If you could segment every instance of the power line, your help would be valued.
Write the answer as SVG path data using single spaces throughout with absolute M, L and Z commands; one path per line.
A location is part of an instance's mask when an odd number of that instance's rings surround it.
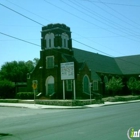
M 0 5 L 1 5 L 10 10 L 28 19 L 40 25 L 44 25 L 40 23 L 22 14 L 8 7 L 1 4 Z M 41 45 L 38 45 L 34 43 L 32 43 L 28 41 L 21 39 L 18 38 L 4 33 L 0 32 L 0 34 L 13 38 L 19 40 L 33 45 L 41 47 L 39 46 Z M 97 51 L 101 52 L 102 53 L 110 56 L 110 55 L 104 52 L 94 48 L 81 42 L 74 39 L 73 40 L 78 43 L 88 47 Z M 126 62 L 128 62 L 127 60 Z M 123 61 L 124 61 L 124 60 L 123 59 Z
M 103 11 L 116 18 L 117 19 L 118 19 L 123 22 L 133 27 L 135 26 L 131 24 L 132 23 L 127 22 L 123 19 L 122 19 L 119 17 L 115 15 L 110 12 L 109 12 L 106 10 L 102 8 L 96 4 L 92 2 L 92 4 L 98 7 L 99 8 Z M 115 10 L 114 9 L 109 7 L 110 6 L 105 5 L 112 10 L 117 11 Z M 137 26 L 136 28 L 138 28 Z M 122 27 L 121 26 L 121 28 L 122 28 Z M 124 28 L 125 28 L 125 27 L 124 26 Z
M 78 18 L 84 21 L 97 27 L 99 27 L 99 28 L 114 34 L 115 34 L 123 37 L 125 36 L 123 36 L 108 29 L 102 27 L 98 25 L 93 23 L 93 22 L 85 20 L 85 19 L 78 16 L 66 10 L 65 10 L 62 8 L 56 5 L 55 5 L 48 1 L 44 0 L 47 4 L 48 3 L 53 6 L 71 15 L 76 17 L 77 18 Z M 135 40 L 137 39 L 128 38 L 130 37 L 125 37 L 126 38 L 131 39 L 131 40 L 139 42 L 140 41 Z M 120 29 L 116 28 L 117 31 Z M 136 34 L 136 36 L 137 36 L 137 35 Z
M 33 12 L 26 9 L 12 2 L 8 0 L 7 0 L 8 2 L 26 11 L 27 11 L 27 12 L 32 14 L 38 17 L 48 21 L 50 22 L 51 21 L 37 14 L 33 13 Z
M 17 40 L 25 42 L 33 45 L 41 47 L 40 46 L 40 45 L 27 41 L 13 36 L 0 32 L 0 34 L 13 38 Z
M 23 17 L 28 19 L 42 26 L 44 26 L 44 25 L 28 17 L 12 9 L 0 3 L 0 5 L 8 9 L 8 10 L 12 11 L 17 14 L 18 14 Z
M 125 6 L 134 7 L 138 7 L 139 9 L 140 5 L 135 5 L 129 4 L 125 4 L 121 3 L 123 4 L 119 3 L 114 3 L 108 2 L 104 2 L 105 4 L 112 5 Z M 100 1 L 88 0 L 86 1 L 98 3 L 103 3 Z
M 8 7 L 3 5 L 5 7 L 21 15 L 25 17 L 26 18 L 30 19 L 30 20 L 40 24 L 40 25 L 44 25 L 40 23 L 24 15 Z M 62 9 L 60 10 L 64 10 L 66 13 L 66 10 Z M 105 31 L 106 29 L 103 28 Z M 59 6 L 58 8 L 60 8 Z M 101 28 L 103 27 L 99 27 Z M 110 32 L 112 32 L 111 30 Z M 119 36 L 121 36 L 120 34 Z M 124 37 L 123 35 L 122 37 Z M 133 38 L 132 40 L 134 40 Z M 28 10 L 27 9 L 27 11 L 28 11 Z M 108 31 L 109 31 L 109 30 L 108 29 Z M 116 34 L 116 33 L 115 32 L 115 34 Z M 118 35 L 118 34 L 117 33 L 117 35 Z M 131 34 L 131 36 L 132 36 L 132 35 Z M 136 40 L 135 39 L 135 41 L 136 41 Z
M 135 24 L 140 25 L 127 17 L 113 8 L 109 6 L 105 2 L 103 2 L 101 0 L 98 0 L 107 7 L 118 14 L 121 15 L 123 18 L 126 18 L 128 20 L 134 23 Z M 127 22 L 127 24 L 131 25 L 131 26 L 134 26 L 134 25 L 131 24 Z M 139 28 L 135 26 L 136 28 Z M 139 29 L 140 29 L 140 28 Z
M 31 44 L 36 46 L 41 47 L 40 45 L 27 41 L 13 36 L 0 32 L 0 34 L 13 38 L 17 40 L 22 41 L 26 43 Z M 80 44 L 88 47 L 102 53 L 113 58 L 115 58 L 109 54 L 108 54 L 104 52 L 94 48 L 90 46 L 78 41 L 74 39 L 71 39 L 74 41 Z M 138 66 L 140 66 L 140 65 L 138 65 L 132 62 L 128 61 L 125 60 L 121 58 L 116 58 L 119 60 L 132 64 Z M 60 53 L 60 52 L 56 50 L 52 50 L 52 51 L 56 51 Z
M 60 9 L 65 12 L 76 17 L 77 18 L 78 18 L 88 23 L 100 28 L 109 32 L 114 33 L 112 34 L 117 34 L 118 36 L 118 34 L 111 31 L 100 26 L 89 21 L 85 20 L 85 19 L 78 16 L 68 11 L 61 8 L 60 7 L 53 4 L 45 0 L 43 0 L 47 3 L 49 3 L 49 4 L 54 6 L 58 8 L 59 9 Z
M 108 27 L 111 27 L 118 30 L 119 29 L 120 30 L 120 27 L 122 30 L 126 30 L 126 29 L 124 29 L 126 27 L 122 28 L 122 26 L 118 24 L 117 26 L 119 26 L 119 28 L 116 28 L 116 25 L 115 26 L 111 24 L 106 23 L 105 21 L 110 22 L 109 20 L 106 18 L 103 19 L 103 17 L 100 17 L 101 18 L 101 20 L 100 19 L 96 18 L 63 1 L 63 0 L 60 0 L 67 5 L 75 9 L 75 10 L 79 11 L 81 13 L 85 14 L 86 16 L 88 16 L 88 17 L 95 19 L 96 21 L 99 21 L 100 23 L 102 23 L 108 26 Z M 124 31 L 120 31 L 126 33 Z M 85 8 L 82 8 L 82 9 L 85 9 Z M 75 4 L 77 5 L 76 3 Z M 71 1 L 73 3 L 73 2 Z M 90 12 L 88 11 L 88 12 Z M 87 11 L 87 10 L 86 10 Z M 94 13 L 95 14 L 95 13 Z M 99 14 L 98 14 L 99 15 Z M 98 16 L 99 17 L 99 16 Z M 102 19 L 103 19 L 103 20 Z M 115 23 L 116 24 L 116 23 Z M 130 30 L 129 30 L 130 31 Z
M 93 15 L 93 14 L 98 17 L 102 19 L 103 21 L 101 22 L 107 21 L 109 24 L 109 25 L 107 24 L 110 28 L 110 22 L 111 23 L 116 24 L 114 25 L 111 24 L 111 26 L 115 29 L 122 31 L 120 32 L 125 32 L 120 30 L 124 30 L 128 32 L 133 32 L 133 35 L 134 33 L 137 38 L 137 35 L 135 33 L 137 32 L 135 31 L 130 31 L 130 29 L 126 28 L 126 27 L 114 22 L 115 21 L 112 21 L 109 19 L 101 15 L 95 11 L 94 12 L 90 10 L 90 9 L 85 7 L 85 5 L 81 5 L 83 4 L 76 2 L 78 1 L 73 1 L 71 0 L 71 1 L 73 4 L 78 6 L 79 7 L 80 7 L 89 13 Z M 126 17 L 122 14 L 121 14 L 112 8 L 106 5 L 107 7 L 114 11 L 118 14 L 119 14 L 132 22 L 138 25 L 138 24 Z M 119 18 L 113 14 L 109 12 L 98 6 L 97 7 L 104 11 L 106 11 L 106 12 L 114 17 L 114 16 L 120 20 L 122 20 L 122 19 Z M 130 23 L 123 20 L 123 23 L 124 22 L 127 24 L 132 26 L 133 28 L 134 26 L 135 25 L 133 25 Z M 140 28 L 139 28 L 135 26 L 135 27 L 139 29 L 140 29 Z M 118 28 L 115 27 L 118 26 Z M 76 7 L 75 9 L 77 9 Z
M 75 40 L 76 42 L 86 46 L 93 49 L 96 50 L 104 54 L 109 55 L 109 54 L 105 53 L 105 52 L 101 51 L 90 46 L 85 44 L 79 41 Z M 29 19 L 31 19 L 31 21 L 33 21 L 34 22 L 35 20 L 32 19 L 27 17 L 27 16 L 24 16 L 23 14 L 19 14 L 19 15 L 23 16 Z M 25 41 L 25 40 L 19 39 L 20 40 L 25 42 L 28 42 L 28 41 Z M 8 9 L 12 9 L 6 6 L 6 8 L 8 8 Z M 29 42 L 30 44 L 34 44 L 34 43 Z M 5 34 L 6 35 L 10 37 L 10 35 Z M 17 13 L 20 13 L 14 10 Z M 39 22 L 35 22 L 35 23 L 39 23 Z M 0 33 L 4 35 L 4 33 Z M 39 45 L 36 44 L 38 47 Z M 43 25 L 43 24 L 40 24 L 40 25 Z M 13 38 L 16 38 L 16 37 L 13 37 Z M 4 6 L 5 7 L 5 6 Z M 13 11 L 13 10 L 12 10 Z M 12 36 L 11 36 L 12 37 Z M 18 38 L 17 38 L 18 39 Z
M 77 33 L 73 32 L 74 33 L 82 37 L 83 38 L 87 39 L 87 40 L 92 42 L 93 44 L 93 42 L 99 45 L 109 49 L 112 51 L 116 52 L 116 51 L 108 47 L 107 46 L 95 41 L 81 35 Z M 124 55 L 122 53 L 117 51 L 117 53 Z M 78 42 L 77 43 L 81 41 L 74 40 L 76 41 L 74 42 Z M 84 45 L 84 44 L 85 43 L 81 44 Z M 93 49 L 96 50 L 98 49 Z M 89 46 L 89 45 L 88 44 L 88 46 Z M 110 56 L 110 55 L 109 54 L 109 56 Z
M 83 43 L 74 39 L 71 39 L 74 41 L 78 43 L 88 47 L 89 48 L 93 49 L 106 55 L 112 57 L 114 56 L 111 56 L 111 55 L 97 49 Z
M 1 5 L 6 8 L 20 15 L 21 16 L 22 16 L 40 25 L 44 25 L 40 23 L 22 14 L 4 5 L 0 3 L 0 5 Z M 33 45 L 33 44 L 37 46 L 41 46 L 36 44 L 35 44 L 22 39 L 20 39 L 16 37 L 10 35 L 0 32 L 0 33 L 9 37 L 11 37 L 18 40 L 28 43 Z M 87 45 L 81 42 L 77 41 L 77 42 L 86 46 L 95 50 L 97 50 L 97 49 L 94 48 L 89 46 L 90 45 Z M 99 52 L 101 52 L 105 54 L 107 53 L 105 53 L 101 51 Z M 76 41 L 76 40 L 75 39 L 75 41 Z M 98 51 L 99 51 L 100 50 L 98 50 Z M 108 55 L 109 54 L 107 54 L 107 55 Z
M 13 38 L 20 41 L 25 42 L 29 44 L 30 44 L 41 47 L 40 45 L 27 41 L 13 36 L 0 32 L 0 34 Z M 78 43 L 88 47 L 95 50 L 100 52 L 106 55 L 110 56 L 112 56 L 104 52 L 92 47 L 81 42 L 74 39 L 71 39 Z

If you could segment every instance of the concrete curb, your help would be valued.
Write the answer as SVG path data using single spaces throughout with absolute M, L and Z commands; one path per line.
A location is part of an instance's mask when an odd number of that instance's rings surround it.
M 83 109 L 87 107 L 81 106 L 57 106 L 47 105 L 33 104 L 28 104 L 22 103 L 24 104 L 20 103 L 0 103 L 0 107 L 12 107 L 23 108 L 38 109 Z
M 59 106 L 47 105 L 33 104 L 29 103 L 31 104 L 21 103 L 0 103 L 0 107 L 12 107 L 23 108 L 38 109 L 78 109 L 93 108 L 107 106 L 114 105 L 125 104 L 129 103 L 133 103 L 140 102 L 140 100 L 133 100 L 133 101 L 117 102 L 106 102 L 103 104 L 94 104 L 82 106 Z
M 115 105 L 124 104 L 133 103 L 140 102 L 140 100 L 133 100 L 131 101 L 116 102 L 105 102 L 104 104 L 100 104 L 90 105 L 86 105 L 86 107 L 91 107 L 92 108 L 97 107 L 108 106 Z

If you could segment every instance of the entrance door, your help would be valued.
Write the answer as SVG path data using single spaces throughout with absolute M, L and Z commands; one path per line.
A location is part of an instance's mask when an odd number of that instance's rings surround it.
M 51 96 L 49 95 L 54 94 L 54 77 L 53 76 L 49 76 L 46 80 L 46 85 L 45 83 L 46 87 L 46 96 Z
M 90 86 L 89 85 L 90 83 L 88 75 L 85 75 L 83 78 L 83 92 L 89 94 L 90 94 Z

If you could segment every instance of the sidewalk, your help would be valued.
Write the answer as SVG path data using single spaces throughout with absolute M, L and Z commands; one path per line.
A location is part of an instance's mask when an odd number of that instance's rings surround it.
M 21 103 L 0 103 L 0 107 L 15 107 L 24 108 L 39 109 L 73 109 L 80 108 L 78 109 L 82 108 L 86 108 L 82 106 L 62 106 L 48 105 L 35 104 Z
M 92 108 L 104 106 L 115 105 L 122 104 L 131 103 L 140 102 L 140 100 L 133 100 L 133 101 L 117 102 L 106 102 L 103 104 L 94 104 L 82 106 L 63 106 L 47 105 L 36 104 L 20 103 L 0 103 L 0 107 L 15 107 L 24 108 L 39 109 L 77 109 Z

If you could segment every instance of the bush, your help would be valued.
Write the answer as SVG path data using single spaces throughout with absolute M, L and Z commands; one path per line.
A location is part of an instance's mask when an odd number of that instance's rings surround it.
M 15 84 L 12 82 L 7 80 L 4 80 L 0 81 L 0 98 L 13 98 L 15 95 Z
M 16 96 L 16 98 L 21 99 L 34 99 L 34 93 L 32 92 L 18 92 Z
M 135 95 L 136 91 L 140 91 L 140 81 L 137 80 L 133 77 L 131 77 L 127 83 L 127 87 L 128 87 L 130 91 L 131 89 L 132 95 Z
M 107 90 L 108 90 L 113 92 L 113 96 L 120 90 L 121 90 L 124 85 L 123 86 L 122 80 L 123 79 L 119 78 L 112 77 L 106 85 Z

